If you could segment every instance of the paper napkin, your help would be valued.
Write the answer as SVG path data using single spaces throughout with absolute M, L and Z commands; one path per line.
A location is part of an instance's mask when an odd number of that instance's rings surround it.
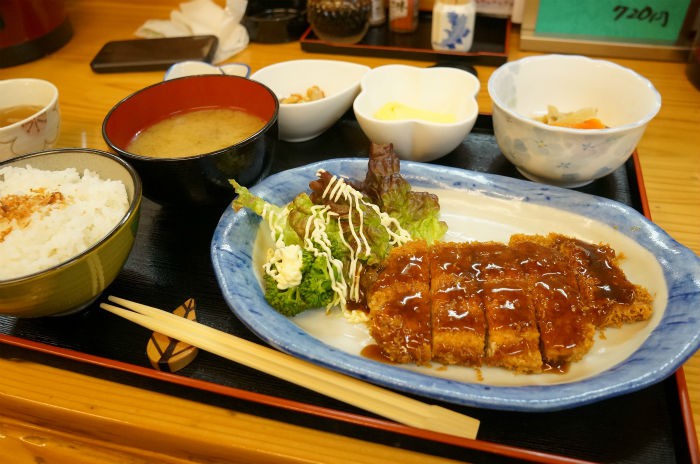
M 247 0 L 226 0 L 226 6 L 222 8 L 211 0 L 193 0 L 179 4 L 179 9 L 171 12 L 169 20 L 157 19 L 149 19 L 134 32 L 139 37 L 148 38 L 186 36 L 191 35 L 205 35 L 210 34 L 218 37 L 219 43 L 214 59 L 214 63 L 222 62 L 246 48 L 249 42 L 249 38 L 246 28 L 240 23 L 247 6 Z

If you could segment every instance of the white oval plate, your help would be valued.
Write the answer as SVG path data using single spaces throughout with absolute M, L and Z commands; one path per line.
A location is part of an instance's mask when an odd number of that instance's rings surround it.
M 212 238 L 211 254 L 216 276 L 227 303 L 238 318 L 264 341 L 281 350 L 308 361 L 384 386 L 435 399 L 469 406 L 516 411 L 547 411 L 579 406 L 640 389 L 660 381 L 674 373 L 700 346 L 700 259 L 635 210 L 617 202 L 578 192 L 505 177 L 440 166 L 401 161 L 401 174 L 418 190 L 432 190 L 440 196 L 442 216 L 449 224 L 448 240 L 507 240 L 512 233 L 539 233 L 558 232 L 588 241 L 609 243 L 624 259 L 621 265 L 631 281 L 646 286 L 655 297 L 652 320 L 605 331 L 605 340 L 598 337 L 590 353 L 564 374 L 517 375 L 500 368 L 483 368 L 479 379 L 474 369 L 454 366 L 422 367 L 382 363 L 360 356 L 361 347 L 372 342 L 363 324 L 352 324 L 337 314 L 326 315 L 324 310 L 308 311 L 294 318 L 285 318 L 267 304 L 260 286 L 258 269 L 266 248 L 267 233 L 259 233 L 260 217 L 246 210 L 235 213 L 230 207 L 222 216 Z M 273 175 L 251 189 L 253 193 L 275 204 L 285 204 L 301 191 L 305 191 L 319 168 L 355 180 L 364 179 L 368 160 L 355 158 L 324 161 Z

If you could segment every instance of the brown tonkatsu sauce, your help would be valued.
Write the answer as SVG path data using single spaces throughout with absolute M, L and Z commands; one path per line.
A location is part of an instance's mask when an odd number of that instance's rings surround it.
M 556 234 L 545 236 L 514 235 L 508 244 L 492 242 L 441 243 L 429 247 L 420 241 L 393 250 L 368 293 L 368 306 L 370 310 L 370 333 L 375 339 L 383 357 L 394 362 L 415 362 L 423 365 L 429 361 L 473 366 L 494 365 L 521 372 L 565 372 L 571 362 L 580 360 L 591 348 L 596 328 L 644 319 L 651 315 L 651 298 L 646 290 L 629 282 L 616 262 L 615 250 L 605 245 L 596 245 Z
M 566 257 L 555 249 L 530 241 L 520 241 L 516 239 L 513 246 L 520 258 L 521 265 L 527 277 L 530 296 L 537 311 L 537 319 L 543 357 L 551 362 L 556 362 L 577 360 L 589 349 L 595 327 L 581 299 L 576 277 Z
M 569 256 L 575 269 L 578 282 L 583 296 L 588 302 L 592 310 L 590 315 L 592 322 L 596 325 L 620 325 L 614 321 L 616 317 L 614 313 L 616 305 L 632 305 L 637 297 L 637 287 L 630 282 L 619 267 L 615 265 L 616 255 L 615 251 L 607 245 L 594 245 L 580 240 L 563 237 L 559 237 L 555 242 L 557 246 L 561 251 Z
M 410 247 L 400 247 L 393 250 L 394 259 L 388 261 L 387 267 L 377 278 L 368 297 L 368 304 L 370 308 L 374 305 L 380 305 L 385 309 L 374 317 L 369 331 L 381 347 L 395 347 L 396 351 L 387 354 L 395 362 L 408 362 L 427 363 L 432 357 L 431 347 L 430 278 L 427 246 L 423 243 Z M 375 331 L 375 327 L 380 327 L 384 330 Z
M 376 361 L 383 362 L 391 364 L 396 364 L 396 362 L 392 361 L 382 350 L 378 344 L 368 344 L 361 350 L 360 355 L 366 358 Z
M 486 323 L 482 300 L 479 294 L 481 289 L 477 279 L 476 272 L 472 265 L 473 261 L 472 250 L 456 244 L 445 244 L 440 247 L 432 247 L 431 252 L 431 286 L 432 300 L 431 304 L 433 345 L 432 344 L 433 360 L 447 364 L 463 363 L 473 365 L 481 365 L 485 352 Z
M 599 283 L 593 287 L 597 290 L 596 297 L 601 298 L 606 298 L 625 303 L 631 303 L 634 299 L 634 287 L 627 279 L 619 268 L 613 264 L 615 258 L 613 250 L 607 246 L 597 246 L 578 240 L 574 240 L 575 246 L 582 250 L 586 258 L 588 258 L 587 263 L 581 262 L 580 270 L 584 273 L 588 274 Z

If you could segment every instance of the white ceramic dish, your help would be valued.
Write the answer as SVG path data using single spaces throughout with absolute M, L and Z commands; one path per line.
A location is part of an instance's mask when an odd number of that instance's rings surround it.
M 624 255 L 623 268 L 632 281 L 646 286 L 655 296 L 654 315 L 650 321 L 606 331 L 606 340 L 597 340 L 591 352 L 565 374 L 516 375 L 506 370 L 494 368 L 482 369 L 483 380 L 478 379 L 473 369 L 460 367 L 430 368 L 380 363 L 358 355 L 363 345 L 371 341 L 364 326 L 350 324 L 340 316 L 327 316 L 324 311 L 312 311 L 288 320 L 265 303 L 256 271 L 252 272 L 264 255 L 266 234 L 258 234 L 260 218 L 244 210 L 235 214 L 231 208 L 223 214 L 213 236 L 211 251 L 215 272 L 225 298 L 234 313 L 261 338 L 279 349 L 315 363 L 392 388 L 436 399 L 470 406 L 519 411 L 548 411 L 578 406 L 637 390 L 662 380 L 671 374 L 700 347 L 700 320 L 695 313 L 700 303 L 700 259 L 634 210 L 616 202 L 577 192 L 504 177 L 420 163 L 402 162 L 401 173 L 416 189 L 429 189 L 440 193 L 442 212 L 450 227 L 449 240 L 506 240 L 513 232 L 540 233 L 555 231 L 590 241 L 604 241 Z M 273 203 L 284 204 L 305 188 L 319 168 L 354 179 L 363 179 L 366 172 L 366 159 L 339 159 L 314 164 L 273 175 L 250 190 Z
M 201 75 L 220 74 L 247 77 L 250 75 L 250 67 L 244 63 L 228 63 L 219 66 L 199 61 L 184 61 L 173 64 L 165 73 L 164 80 L 168 80 L 186 76 Z
M 554 54 L 528 57 L 502 65 L 489 77 L 488 92 L 493 101 L 493 121 L 495 138 L 504 156 L 515 165 L 524 176 L 534 181 L 571 188 L 585 185 L 616 170 L 630 157 L 650 122 L 661 108 L 661 97 L 650 81 L 637 73 L 609 61 L 597 60 L 582 56 Z M 601 129 L 578 129 L 548 125 L 533 118 L 547 114 L 548 104 L 563 112 L 573 112 L 586 108 L 596 108 L 598 119 L 609 128 Z
M 461 143 L 473 128 L 479 111 L 476 96 L 480 88 L 480 82 L 473 74 L 461 69 L 446 67 L 423 68 L 403 65 L 385 65 L 373 69 L 362 78 L 361 91 L 353 103 L 354 113 L 362 130 L 372 142 L 383 144 L 392 143 L 395 151 L 402 159 L 416 161 L 432 161 L 449 153 Z M 376 114 L 385 104 L 394 102 L 419 110 L 455 115 L 456 121 L 448 123 L 439 123 L 417 118 L 397 120 L 385 120 L 376 118 Z
M 295 93 L 304 95 L 309 87 L 316 85 L 325 93 L 325 98 L 309 102 L 292 104 L 280 103 L 279 114 L 279 138 L 284 141 L 301 142 L 315 138 L 333 125 L 351 106 L 360 89 L 360 79 L 371 69 L 366 66 L 345 61 L 310 59 L 303 59 L 280 62 L 263 68 L 253 73 L 250 78 L 262 83 L 271 89 L 280 100 Z

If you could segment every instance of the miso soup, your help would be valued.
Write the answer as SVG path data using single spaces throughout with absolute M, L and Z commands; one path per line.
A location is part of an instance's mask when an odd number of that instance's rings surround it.
M 131 141 L 127 147 L 128 151 L 137 155 L 163 158 L 186 157 L 216 151 L 235 144 L 251 136 L 264 127 L 267 122 L 257 116 L 239 109 L 229 108 L 214 108 L 212 109 L 200 109 L 176 114 L 158 122 L 137 134 Z

